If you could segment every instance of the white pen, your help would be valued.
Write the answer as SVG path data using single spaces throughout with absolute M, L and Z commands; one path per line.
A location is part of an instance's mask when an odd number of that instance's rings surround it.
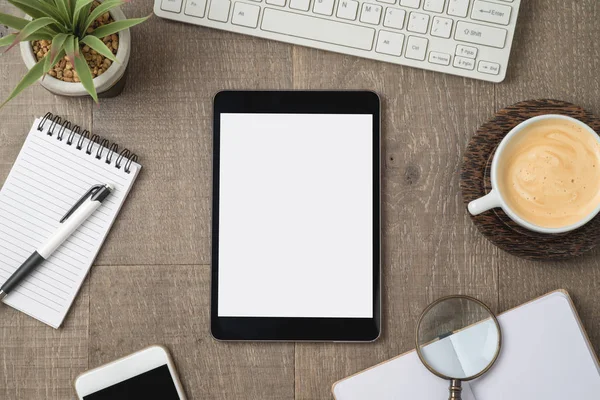
M 65 215 L 61 220 L 60 224 L 55 233 L 46 240 L 8 279 L 0 288 L 0 300 L 4 299 L 26 277 L 42 263 L 48 259 L 63 243 L 67 239 L 95 212 L 114 189 L 113 185 L 107 184 L 102 185 L 95 185 L 86 192 L 82 197 Z

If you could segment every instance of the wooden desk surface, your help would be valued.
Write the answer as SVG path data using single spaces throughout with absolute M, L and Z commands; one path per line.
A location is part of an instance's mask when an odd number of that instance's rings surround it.
M 495 84 L 397 66 L 177 23 L 155 18 L 132 30 L 133 46 L 127 86 L 121 97 L 103 100 L 98 108 L 91 100 L 56 97 L 38 86 L 29 89 L 0 111 L 0 183 L 6 178 L 34 118 L 50 110 L 138 152 L 143 170 L 62 328 L 58 331 L 7 307 L 0 307 L 0 399 L 73 399 L 72 381 L 79 373 L 152 344 L 165 344 L 171 351 L 190 399 L 306 400 L 331 398 L 330 387 L 334 381 L 413 348 L 415 321 L 423 307 L 439 296 L 460 293 L 477 296 L 499 312 L 560 287 L 570 291 L 596 350 L 600 350 L 599 249 L 572 261 L 545 263 L 524 261 L 499 251 L 479 234 L 467 216 L 458 187 L 461 156 L 471 134 L 499 108 L 521 100 L 548 97 L 577 103 L 600 116 L 600 1 L 523 0 L 507 78 L 503 84 Z M 211 107 L 213 94 L 222 89 L 339 89 L 362 88 L 375 90 L 383 96 L 384 179 L 383 337 L 374 344 L 277 344 L 219 343 L 210 338 L 209 327 Z M 26 70 L 17 49 L 0 58 L 0 98 L 4 100 Z M 135 0 L 124 9 L 128 16 L 141 16 L 152 12 L 152 0 Z M 0 0 L 0 11 L 13 10 Z

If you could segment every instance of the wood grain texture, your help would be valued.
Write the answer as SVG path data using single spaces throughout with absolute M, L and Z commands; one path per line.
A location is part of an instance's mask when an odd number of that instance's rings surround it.
M 596 114 L 600 104 L 600 76 L 597 72 L 597 65 L 600 58 L 600 26 L 597 22 L 600 12 L 600 2 L 592 0 L 569 2 L 558 0 L 522 0 L 506 81 L 495 86 L 496 110 L 520 101 L 539 98 L 549 98 L 558 99 L 579 105 Z
M 596 131 L 600 133 L 600 119 L 596 117 L 579 106 L 558 100 L 541 99 L 520 102 L 498 111 L 493 119 L 483 124 L 471 139 L 464 153 L 461 171 L 460 186 L 465 206 L 492 191 L 491 178 L 491 166 L 497 148 L 503 139 L 514 127 L 530 118 L 547 114 L 559 114 L 575 118 L 587 124 Z M 533 232 L 522 227 L 510 219 L 502 209 L 496 208 L 478 215 L 470 217 L 481 233 L 501 249 L 511 254 L 531 260 L 545 260 L 571 258 L 579 256 L 594 248 L 600 239 L 600 217 L 596 218 L 577 230 L 559 235 L 552 235 Z
M 0 304 L 0 400 L 26 400 L 71 399 L 73 395 L 73 382 L 77 375 L 88 368 L 88 315 L 90 296 L 87 282 L 82 288 L 62 327 L 56 330 L 20 312 Z
M 74 395 L 70 387 L 75 374 L 154 343 L 167 344 L 173 355 L 190 399 L 293 399 L 312 400 L 329 399 L 332 382 L 414 347 L 414 325 L 422 309 L 431 301 L 445 294 L 464 293 L 479 297 L 499 312 L 562 286 L 571 292 L 596 350 L 600 350 L 599 271 L 598 248 L 575 261 L 531 262 L 503 253 L 484 238 L 468 218 L 459 191 L 459 172 L 462 155 L 472 134 L 501 107 L 532 98 L 557 98 L 577 104 L 600 116 L 600 24 L 600 5 L 597 1 L 525 0 L 522 5 L 507 80 L 497 85 L 272 42 L 163 20 L 156 17 L 132 30 L 133 47 L 124 94 L 94 107 L 90 100 L 56 97 L 35 85 L 0 111 L 0 183 L 6 178 L 34 117 L 50 110 L 136 151 L 143 166 L 142 173 L 112 230 L 92 272 L 63 328 L 56 331 L 15 311 L 0 307 L 0 396 L 1 400 L 68 399 Z M 209 305 L 211 133 L 212 96 L 221 89 L 371 89 L 381 94 L 383 103 L 383 337 L 374 344 L 232 344 L 215 342 L 209 335 Z M 0 97 L 5 98 L 26 70 L 16 50 L 0 57 Z M 130 17 L 150 14 L 152 0 L 137 0 L 124 7 Z M 0 12 L 12 8 L 0 0 Z
M 175 360 L 189 399 L 244 399 L 285 400 L 294 398 L 294 344 L 223 343 L 215 341 L 210 334 L 210 289 L 210 268 L 206 266 L 166 266 L 99 266 L 94 269 L 90 281 L 91 297 L 98 300 L 91 304 L 90 317 L 90 366 L 94 367 L 154 344 L 161 344 L 167 346 Z

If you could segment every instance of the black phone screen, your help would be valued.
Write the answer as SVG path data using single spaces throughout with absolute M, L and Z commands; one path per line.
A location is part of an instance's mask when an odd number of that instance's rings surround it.
M 84 400 L 139 400 L 143 399 L 180 400 L 179 396 L 167 365 L 164 365 L 128 379 L 89 395 L 85 396 Z

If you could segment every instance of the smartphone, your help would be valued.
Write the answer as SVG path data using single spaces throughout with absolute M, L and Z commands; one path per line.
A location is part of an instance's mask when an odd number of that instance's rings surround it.
M 153 399 L 168 400 L 186 400 L 183 388 L 177 375 L 174 364 L 166 348 L 159 346 L 152 346 L 138 352 L 84 373 L 76 378 L 75 387 L 79 400 L 149 400 Z

